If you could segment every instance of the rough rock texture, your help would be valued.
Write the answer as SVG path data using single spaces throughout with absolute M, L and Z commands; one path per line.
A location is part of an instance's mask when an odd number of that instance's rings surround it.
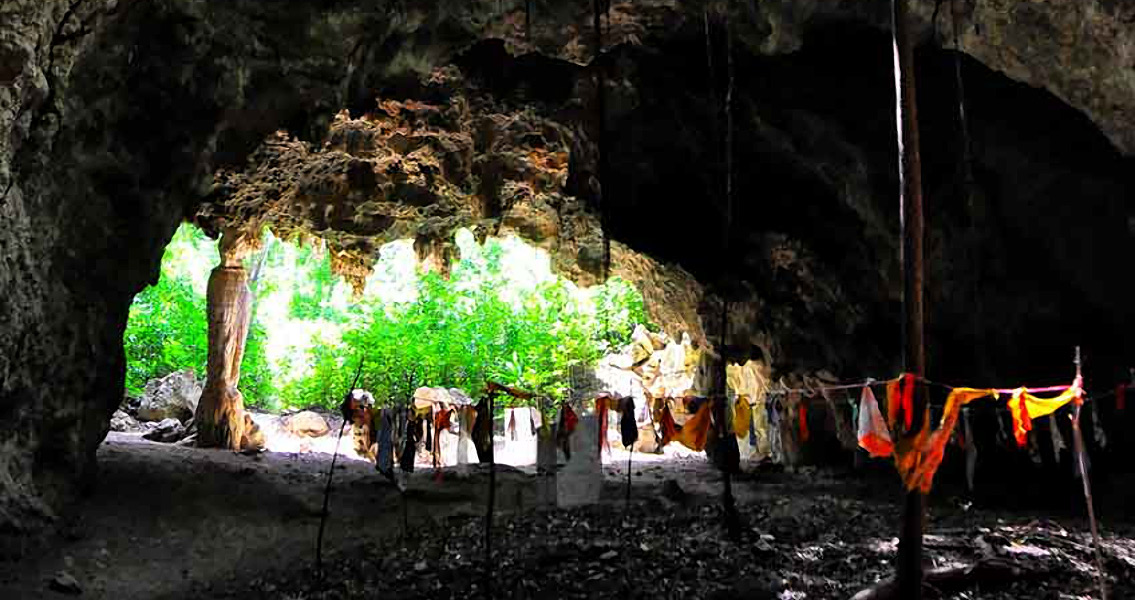
M 140 430 L 142 426 L 134 417 L 121 410 L 116 410 L 111 417 L 109 427 L 110 431 L 121 432 L 131 432 Z
M 195 416 L 199 432 L 198 440 L 203 446 L 239 450 L 245 421 L 242 395 L 238 388 L 241 366 L 251 319 L 252 296 L 247 283 L 248 276 L 240 261 L 241 257 L 224 252 L 231 234 L 227 231 L 221 244 L 222 264 L 213 269 L 208 283 L 207 300 L 209 349 L 208 353 L 206 382 Z
M 171 443 L 179 441 L 185 436 L 187 431 L 185 426 L 177 419 L 173 418 L 168 418 L 158 423 L 157 426 L 143 435 L 144 438 L 153 441 L 165 443 Z
M 140 421 L 161 421 L 171 418 L 184 422 L 192 418 L 196 410 L 202 391 L 202 386 L 192 369 L 172 373 L 164 377 L 147 382 L 136 415 Z
M 318 413 L 311 411 L 301 411 L 295 414 L 284 417 L 281 424 L 285 430 L 297 436 L 312 437 L 320 437 L 325 435 L 330 432 L 330 427 L 325 419 Z
M 575 226 L 597 228 L 597 221 L 585 213 L 582 203 L 564 193 L 573 136 L 567 128 L 541 116 L 536 110 L 500 111 L 486 99 L 466 97 L 461 75 L 455 68 L 437 71 L 425 83 L 422 100 L 378 100 L 378 111 L 353 118 L 344 110 L 332 122 L 325 142 L 319 148 L 280 132 L 263 144 L 240 171 L 221 170 L 209 201 L 202 206 L 195 220 L 207 229 L 271 227 L 280 238 L 318 236 L 329 244 L 335 270 L 361 288 L 383 242 L 406 238 L 418 238 L 421 257 L 445 252 L 432 244 L 450 239 L 457 228 L 482 226 L 482 235 L 515 233 L 549 248 L 566 271 L 582 263 L 595 271 L 595 262 L 580 258 L 573 246 L 565 257 L 559 256 L 557 240 L 598 239 L 599 234 L 559 235 Z M 601 252 L 586 248 L 577 252 Z
M 295 1 L 115 0 L 9 0 L 0 5 L 0 316 L 0 528 L 35 526 L 91 477 L 95 450 L 120 399 L 125 369 L 121 341 L 131 297 L 157 276 L 161 250 L 179 223 L 250 165 L 246 158 L 278 129 L 309 153 L 326 152 L 325 171 L 295 173 L 314 184 L 295 186 L 313 201 L 388 183 L 359 169 L 404 156 L 402 207 L 376 204 L 375 219 L 308 209 L 294 216 L 304 229 L 341 227 L 336 246 L 358 257 L 400 209 L 434 213 L 434 222 L 469 214 L 549 245 L 560 269 L 585 282 L 599 272 L 593 68 L 587 2 L 532 2 L 532 29 L 524 28 L 524 1 Z M 728 291 L 730 353 L 753 355 L 780 369 L 829 367 L 839 373 L 893 369 L 898 338 L 890 49 L 882 30 L 888 2 L 855 0 L 730 2 L 737 47 L 734 246 L 722 250 L 720 104 L 724 89 L 721 24 L 698 1 L 613 1 L 607 42 L 611 177 L 603 183 L 609 236 L 652 259 L 640 261 L 635 281 L 646 282 L 652 302 L 713 340 L 720 331 L 720 295 Z M 1132 3 L 1115 0 L 989 0 L 962 2 L 964 67 L 971 105 L 975 186 L 960 186 L 950 55 L 931 34 L 933 1 L 917 3 L 927 47 L 922 56 L 929 237 L 932 363 L 947 373 L 1051 379 L 1066 371 L 1070 344 L 1082 343 L 1091 358 L 1089 380 L 1109 382 L 1123 349 L 1112 335 L 1132 322 L 1130 281 L 1109 257 L 1130 255 L 1131 153 L 1135 150 Z M 333 134 L 400 124 L 411 101 L 429 103 L 423 78 L 450 63 L 479 89 L 462 92 L 471 106 L 438 105 L 507 133 L 504 160 L 544 147 L 548 153 L 501 168 L 439 161 L 431 140 L 417 157 L 398 149 L 395 134 L 376 135 L 395 150 L 364 156 Z M 565 150 L 568 170 L 560 191 L 542 196 L 518 166 L 537 165 L 536 175 L 562 171 Z M 383 116 L 375 97 L 400 103 L 399 114 Z M 371 208 L 373 197 L 326 205 Z M 943 3 L 936 30 L 949 29 L 949 3 Z M 406 231 L 419 233 L 426 220 L 401 219 Z M 477 179 L 477 173 L 507 173 L 498 184 Z M 1093 231 L 1091 238 L 1070 239 L 1068 230 Z M 452 166 L 467 179 L 459 178 L 436 178 Z M 542 141 L 520 132 L 548 130 Z M 330 123 L 345 108 L 353 119 Z M 421 248 L 444 255 L 428 238 Z

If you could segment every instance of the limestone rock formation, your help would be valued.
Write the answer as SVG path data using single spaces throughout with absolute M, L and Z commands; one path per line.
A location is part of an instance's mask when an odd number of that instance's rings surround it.
M 168 418 L 157 424 L 157 426 L 143 435 L 145 439 L 157 442 L 168 443 L 173 443 L 179 441 L 184 438 L 187 432 L 186 428 L 178 419 L 172 418 Z
M 191 369 L 172 373 L 164 377 L 147 382 L 137 410 L 137 419 L 144 421 L 161 421 L 171 418 L 184 422 L 192 418 L 196 410 L 202 391 L 202 386 Z
M 132 432 L 140 430 L 142 426 L 136 419 L 127 413 L 117 409 L 111 416 L 109 427 L 109 431 L 120 432 Z
M 300 411 L 300 412 L 284 417 L 281 424 L 285 430 L 297 436 L 310 437 L 320 437 L 325 435 L 330 432 L 330 427 L 325 419 L 318 413 L 311 411 Z
M 95 450 L 121 400 L 125 365 L 121 338 L 133 296 L 156 277 L 163 247 L 184 218 L 253 230 L 272 221 L 329 241 L 340 273 L 357 283 L 377 242 L 392 236 L 422 237 L 425 250 L 456 223 L 480 225 L 480 235 L 512 231 L 544 245 L 559 270 L 586 284 L 601 274 L 605 240 L 612 239 L 613 271 L 643 286 L 655 321 L 708 347 L 728 340 L 721 353 L 737 363 L 754 357 L 778 370 L 830 368 L 839 373 L 896 370 L 898 288 L 896 182 L 885 0 L 781 0 L 729 3 L 736 41 L 733 245 L 722 250 L 724 169 L 721 151 L 724 25 L 718 6 L 667 0 L 614 0 L 601 62 L 608 72 L 609 178 L 598 181 L 590 9 L 587 2 L 537 2 L 527 30 L 520 1 L 383 1 L 7 0 L 0 10 L 0 330 L 0 529 L 33 527 L 93 478 Z M 927 243 L 931 363 L 936 372 L 1017 379 L 1064 372 L 1073 342 L 1090 354 L 1088 380 L 1108 380 L 1131 346 L 1113 334 L 1132 323 L 1132 285 L 1111 258 L 1129 256 L 1135 99 L 1133 3 L 1114 0 L 957 2 L 971 131 L 969 169 L 962 168 L 948 3 L 916 0 L 923 41 L 919 61 L 929 223 Z

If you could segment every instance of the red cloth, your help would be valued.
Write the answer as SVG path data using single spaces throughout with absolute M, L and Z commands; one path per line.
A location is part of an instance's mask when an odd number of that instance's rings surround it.
M 911 432 L 913 425 L 913 398 L 916 380 L 913 374 L 903 373 L 898 380 L 891 381 L 887 386 L 887 399 L 888 423 L 892 430 L 896 427 L 897 416 L 901 413 L 905 427 L 904 431 Z
M 806 403 L 802 401 L 799 405 L 799 424 L 800 442 L 807 442 L 809 438 L 809 431 L 807 421 L 807 408 Z
M 578 421 L 578 417 L 568 404 L 563 404 L 563 416 L 562 418 L 564 430 L 569 434 L 575 431 Z
M 1117 411 L 1125 411 L 1125 393 L 1129 385 L 1121 384 L 1116 387 L 1116 401 L 1115 406 Z

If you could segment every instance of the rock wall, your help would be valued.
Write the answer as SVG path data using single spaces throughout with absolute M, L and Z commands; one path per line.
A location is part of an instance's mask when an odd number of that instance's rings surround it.
M 318 156 L 326 170 L 292 173 L 313 183 L 300 197 L 318 204 L 332 185 L 375 214 L 357 219 L 315 210 L 295 215 L 302 228 L 339 231 L 342 249 L 359 257 L 398 210 L 438 211 L 424 219 L 482 218 L 553 247 L 559 268 L 583 280 L 597 273 L 595 133 L 588 2 L 311 0 L 230 2 L 195 0 L 9 0 L 0 5 L 0 470 L 0 528 L 35 527 L 92 477 L 94 452 L 121 397 L 124 369 L 121 338 L 132 296 L 157 277 L 161 252 L 180 220 L 198 214 L 269 136 Z M 893 167 L 886 1 L 828 0 L 730 3 L 741 85 L 736 95 L 738 243 L 726 253 L 717 248 L 721 167 L 715 139 L 702 134 L 721 120 L 712 98 L 723 98 L 721 23 L 712 4 L 670 0 L 612 1 L 604 64 L 611 70 L 612 181 L 604 181 L 611 235 L 636 255 L 615 247 L 615 270 L 642 284 L 659 320 L 681 321 L 712 342 L 721 305 L 705 286 L 729 279 L 731 348 L 782 368 L 830 366 L 836 371 L 893 368 L 896 308 Z M 1115 0 L 960 1 L 964 48 L 975 59 L 964 62 L 974 100 L 974 210 L 958 196 L 947 55 L 931 32 L 948 30 L 951 12 L 932 19 L 935 2 L 920 0 L 917 8 L 928 48 L 922 63 L 933 72 L 923 90 L 931 228 L 932 338 L 943 353 L 971 350 L 976 343 L 1005 358 L 990 373 L 1053 373 L 1073 339 L 1092 347 L 1100 371 L 1127 352 L 1106 338 L 1131 322 L 1130 287 L 1109 257 L 1130 255 L 1131 153 L 1135 151 L 1132 4 Z M 378 183 L 359 171 L 351 131 L 381 126 L 355 120 L 379 110 L 375 97 L 403 103 L 419 98 L 423 78 L 451 63 L 492 102 L 481 114 L 496 128 L 495 114 L 546 134 L 486 155 L 503 166 L 423 160 L 413 166 L 478 175 L 475 188 L 451 190 L 461 207 L 448 212 L 425 171 L 403 173 L 411 187 L 376 206 L 358 192 Z M 524 172 L 560 177 L 567 151 L 566 177 L 553 195 L 537 193 Z M 716 95 L 696 90 L 707 77 L 705 23 L 717 72 Z M 991 330 L 962 337 L 978 297 Z M 1068 228 L 1095 232 L 1091 239 L 1069 239 Z M 479 177 L 508 172 L 498 186 Z M 532 6 L 531 30 L 525 27 L 524 6 Z M 353 119 L 333 120 L 345 108 Z

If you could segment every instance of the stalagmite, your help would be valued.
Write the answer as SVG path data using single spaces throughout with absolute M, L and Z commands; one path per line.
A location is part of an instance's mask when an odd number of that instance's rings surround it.
M 214 268 L 209 279 L 207 293 L 208 331 L 208 348 L 206 382 L 195 416 L 199 446 L 225 448 L 233 450 L 254 449 L 264 441 L 249 417 L 244 413 L 243 398 L 238 388 L 240 369 L 251 318 L 251 294 L 248 284 L 248 275 L 241 261 L 257 248 L 257 239 L 233 230 L 226 230 L 220 241 L 221 264 Z

